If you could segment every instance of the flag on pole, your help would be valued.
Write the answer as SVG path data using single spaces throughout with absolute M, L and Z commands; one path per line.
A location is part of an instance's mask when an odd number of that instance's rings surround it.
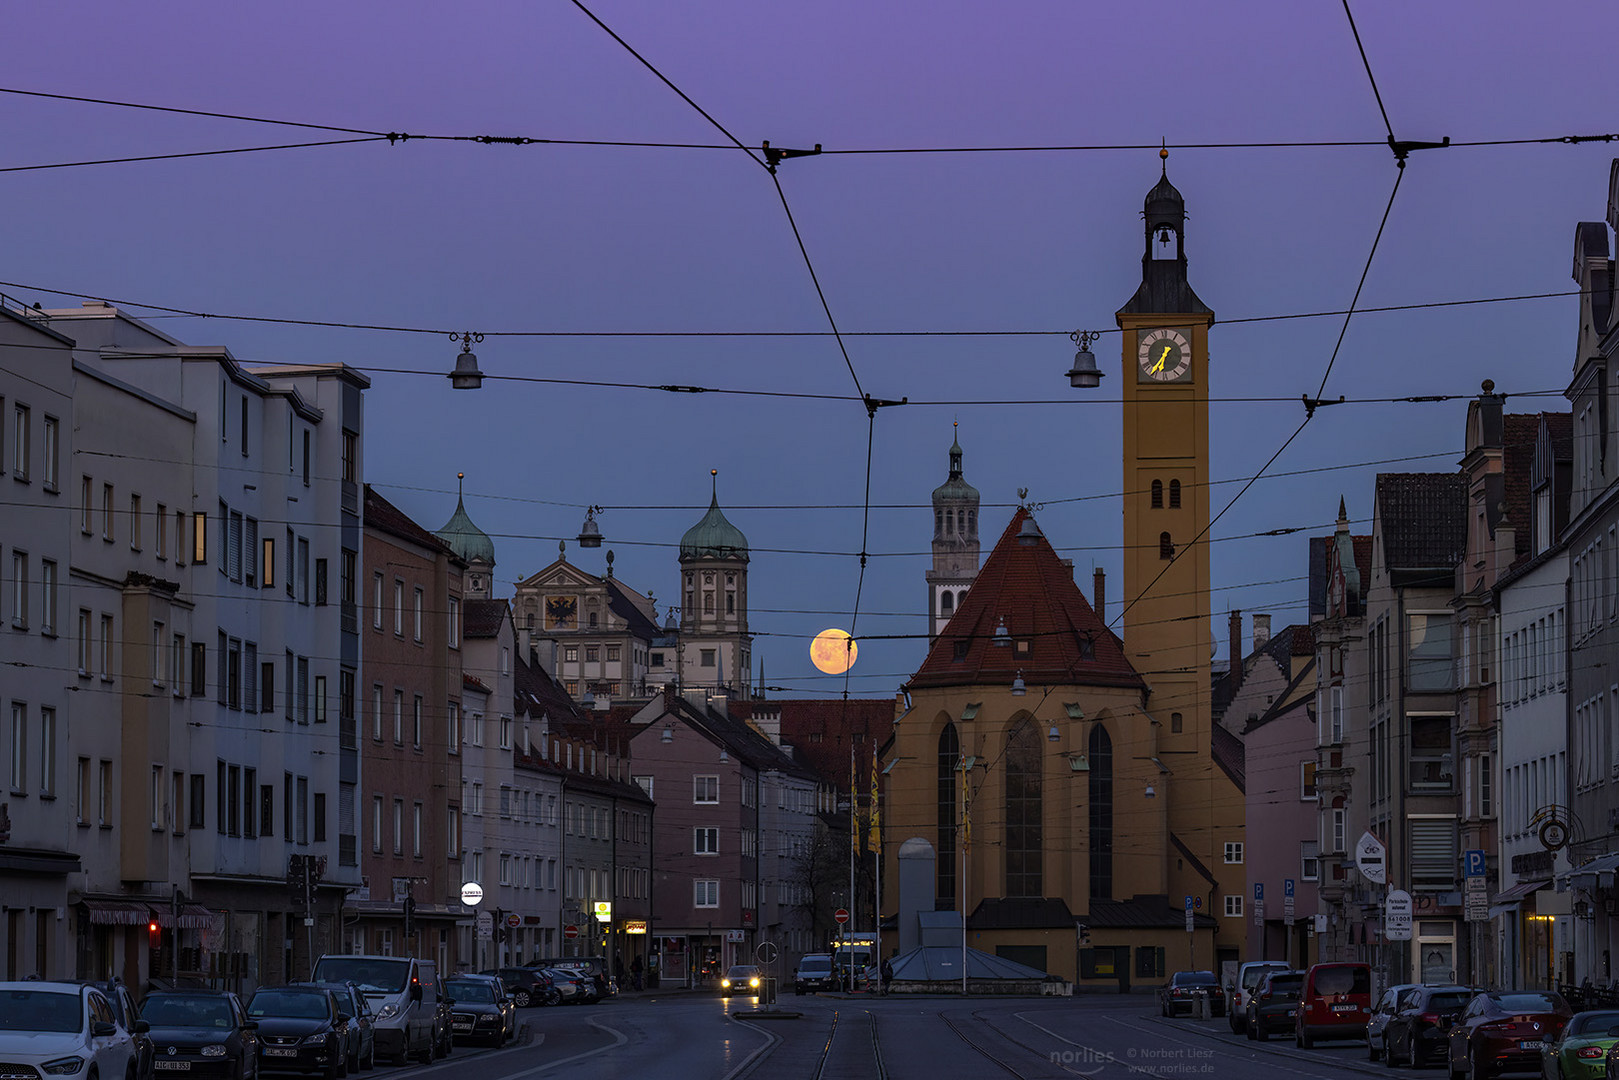
M 872 755 L 870 779 L 870 796 L 871 804 L 869 822 L 869 836 L 868 845 L 871 853 L 881 855 L 881 835 L 880 826 L 877 743 L 874 738 L 872 746 Z
M 969 785 L 970 773 L 969 768 L 960 768 L 962 787 L 962 849 L 964 853 L 970 848 L 970 789 Z

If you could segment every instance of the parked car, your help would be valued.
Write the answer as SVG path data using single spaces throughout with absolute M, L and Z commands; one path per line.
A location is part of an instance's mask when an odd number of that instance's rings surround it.
M 560 996 L 545 975 L 537 969 L 517 967 L 506 967 L 486 970 L 480 974 L 499 977 L 517 1008 L 555 1004 Z
M 1451 1075 L 1464 1074 L 1471 1080 L 1485 1080 L 1501 1072 L 1540 1069 L 1545 1044 L 1556 1041 L 1574 1014 L 1560 994 L 1547 991 L 1522 992 L 1482 992 L 1474 995 L 1447 1032 L 1447 1061 Z
M 1371 1010 L 1367 1020 L 1366 1037 L 1368 1048 L 1368 1060 L 1379 1061 L 1384 1053 L 1383 1033 L 1388 1022 L 1403 1003 L 1407 996 L 1423 984 L 1396 984 L 1385 989 Z
M 1371 971 L 1369 965 L 1362 963 L 1318 963 L 1307 970 L 1301 992 L 1295 1027 L 1295 1046 L 1309 1049 L 1318 1039 L 1364 1039 L 1371 1008 Z
M 324 987 L 304 985 L 259 988 L 248 1003 L 247 1016 L 258 1023 L 259 1052 L 258 1073 L 285 1072 L 322 1075 L 330 1080 L 347 1075 L 346 1047 L 349 1023 L 341 1019 L 336 996 Z
M 584 980 L 577 973 L 556 969 L 540 969 L 550 982 L 559 995 L 559 1004 L 585 1004 Z
M 1542 1075 L 1553 1080 L 1603 1080 L 1608 1076 L 1619 1076 L 1619 1063 L 1612 1048 L 1619 1045 L 1619 1010 L 1592 1010 L 1576 1014 L 1556 1038 L 1548 1042 L 1542 1052 Z
M 547 969 L 553 978 L 560 976 L 571 980 L 576 987 L 577 993 L 574 999 L 574 1004 L 592 1004 L 598 1001 L 601 996 L 598 983 L 588 970 L 562 966 Z
M 829 954 L 808 954 L 801 959 L 794 973 L 794 986 L 795 994 L 800 995 L 813 990 L 829 990 L 836 989 L 837 981 L 833 965 L 833 957 Z
M 500 977 L 480 974 L 463 974 L 452 978 L 463 985 L 468 981 L 484 982 L 489 986 L 502 1013 L 504 1031 L 507 1038 L 515 1038 L 517 1031 L 517 1007 L 515 1002 L 506 990 L 505 984 Z M 452 980 L 445 980 L 446 995 L 453 1007 L 457 996 L 451 984 Z
M 555 957 L 537 958 L 529 962 L 526 966 L 543 969 L 562 968 L 585 971 L 593 982 L 595 998 L 604 998 L 611 995 L 616 989 L 608 973 L 609 970 L 605 956 Z
M 1419 1068 L 1430 1061 L 1437 1060 L 1445 1054 L 1446 1031 L 1479 990 L 1462 986 L 1429 987 L 1421 986 L 1411 991 L 1383 1029 L 1382 1046 L 1386 1063 L 1391 1067 L 1403 1061 L 1410 1068 Z
M 1258 984 L 1247 992 L 1246 1014 L 1243 1025 L 1249 1040 L 1266 1041 L 1273 1034 L 1289 1029 L 1295 1024 L 1297 1006 L 1304 977 L 1303 971 L 1270 969 L 1263 973 Z
M 733 965 L 720 980 L 720 996 L 729 997 L 734 994 L 755 995 L 759 993 L 762 982 L 762 974 L 759 967 L 752 965 Z
M 143 1018 L 150 1027 L 149 1033 L 157 1049 L 153 1070 L 158 1073 L 182 1072 L 192 1076 L 218 1077 L 222 1080 L 247 1080 L 258 1075 L 258 1022 L 249 1018 L 244 1005 L 233 992 L 210 990 L 175 990 L 150 993 L 142 1005 Z
M 1180 971 L 1172 974 L 1168 982 L 1159 989 L 1159 1002 L 1162 1016 L 1171 1017 L 1181 1013 L 1192 1015 L 1197 1011 L 1197 1002 L 1200 997 L 1208 997 L 1212 1016 L 1222 1015 L 1224 1008 L 1224 999 L 1215 976 L 1212 971 Z
M 154 1044 L 148 1033 L 136 1030 L 136 1024 L 142 1017 L 131 993 L 121 979 L 115 978 L 105 982 L 89 981 L 84 984 L 103 992 L 112 1008 L 116 1022 L 133 1036 L 136 1046 L 136 1080 L 151 1080 L 153 1074 Z
M 375 1065 L 375 1029 L 374 1016 L 365 997 L 354 983 L 314 983 L 310 985 L 322 986 L 333 991 L 337 998 L 340 1016 L 349 1022 L 345 1051 L 348 1071 L 371 1070 Z
M 0 983 L 0 1061 L 5 1061 L 8 1075 L 35 1076 L 70 1076 L 94 1074 L 112 1080 L 133 1075 L 138 1060 L 134 1034 L 146 1032 L 146 1021 L 134 1020 L 134 1030 L 126 1029 L 118 1023 L 107 995 L 94 987 L 65 982 L 25 981 Z
M 1250 961 L 1239 965 L 1234 982 L 1225 987 L 1225 1006 L 1230 1030 L 1234 1033 L 1241 1033 L 1244 1029 L 1249 998 L 1263 976 L 1272 971 L 1289 971 L 1289 965 L 1281 961 Z
M 483 1041 L 498 1048 L 504 1045 L 510 1033 L 508 1026 L 508 1012 L 516 1009 L 498 988 L 498 979 L 489 976 L 469 975 L 446 979 L 446 991 L 451 1001 L 452 1030 L 454 1038 L 465 1043 Z
M 440 1007 L 436 966 L 433 960 L 371 955 L 332 954 L 320 957 L 313 974 L 314 982 L 354 983 L 366 997 L 374 1013 L 374 1034 L 376 1053 L 401 1065 L 412 1055 L 425 1063 L 444 1053 L 449 1040 L 447 1012 Z

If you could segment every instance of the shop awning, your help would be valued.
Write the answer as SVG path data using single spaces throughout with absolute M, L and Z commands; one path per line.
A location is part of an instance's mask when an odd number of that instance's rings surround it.
M 1566 888 L 1572 885 L 1609 886 L 1613 884 L 1615 871 L 1619 868 L 1619 852 L 1610 852 L 1590 860 L 1557 877 L 1559 888 Z
M 207 930 L 212 928 L 216 914 L 203 905 L 191 904 L 183 904 L 179 906 L 178 927 L 184 929 Z M 172 906 L 154 905 L 152 909 L 161 927 L 170 929 L 177 924 Z
M 1551 883 L 1549 879 L 1532 879 L 1519 882 L 1495 895 L 1490 902 L 1489 915 L 1492 919 L 1502 914 L 1518 909 L 1523 899 L 1539 889 Z
M 95 925 L 144 926 L 152 916 L 152 910 L 146 903 L 119 901 L 85 900 L 84 904 L 88 910 L 90 924 Z

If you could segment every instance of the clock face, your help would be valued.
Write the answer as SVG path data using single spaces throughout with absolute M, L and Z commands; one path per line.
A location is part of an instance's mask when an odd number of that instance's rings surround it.
M 573 628 L 576 624 L 578 601 L 576 596 L 550 596 L 545 599 L 545 628 L 550 629 L 564 629 Z
M 1185 382 L 1190 377 L 1191 349 L 1189 341 L 1180 331 L 1166 328 L 1138 331 L 1138 382 Z

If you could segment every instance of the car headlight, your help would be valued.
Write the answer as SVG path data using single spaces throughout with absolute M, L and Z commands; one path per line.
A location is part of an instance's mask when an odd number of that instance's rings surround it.
M 722 979 L 722 988 L 729 988 L 731 985 L 731 981 L 728 979 Z
M 302 1039 L 302 1044 L 307 1046 L 324 1044 L 331 1036 L 331 1032 L 318 1032 Z
M 757 978 L 751 978 L 749 983 L 750 987 L 757 988 L 760 984 L 760 980 Z
M 75 1056 L 57 1059 L 46 1063 L 40 1067 L 47 1075 L 75 1075 L 83 1069 L 85 1064 L 85 1059 Z
M 383 1005 L 377 1014 L 377 1019 L 387 1019 L 392 1017 L 398 1013 L 398 1006 L 394 1003 L 388 1003 Z
M 226 1044 L 221 1043 L 202 1046 L 200 1052 L 203 1057 L 223 1057 L 227 1052 Z

